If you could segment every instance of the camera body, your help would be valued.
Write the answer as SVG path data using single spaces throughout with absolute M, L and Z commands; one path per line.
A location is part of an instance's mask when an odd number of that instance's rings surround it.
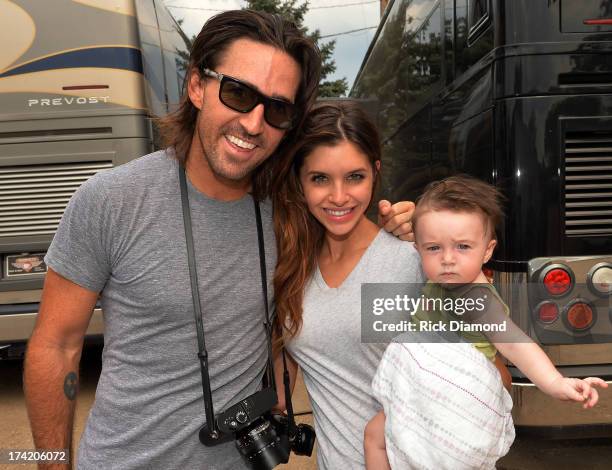
M 218 429 L 224 433 L 236 433 L 243 429 L 270 410 L 277 402 L 277 395 L 274 389 L 270 388 L 266 388 L 242 400 L 219 414 L 216 418 Z
M 291 421 L 284 415 L 268 414 L 256 421 L 252 427 L 246 428 L 237 435 L 236 445 L 244 461 L 252 470 L 267 470 L 275 467 L 280 464 L 288 463 L 290 452 L 311 457 L 316 437 L 314 429 L 306 424 L 300 424 L 292 428 Z
M 211 432 L 209 426 L 205 425 L 200 429 L 199 436 L 201 443 L 207 446 L 212 446 L 235 439 L 237 448 L 241 456 L 247 465 L 254 470 L 267 470 L 273 468 L 282 463 L 287 463 L 291 450 L 298 455 L 311 456 L 315 440 L 315 431 L 310 425 L 302 424 L 293 427 L 290 420 L 284 415 L 273 415 L 270 411 L 277 402 L 277 395 L 275 389 L 269 387 L 261 390 L 233 405 L 215 417 L 218 432 Z

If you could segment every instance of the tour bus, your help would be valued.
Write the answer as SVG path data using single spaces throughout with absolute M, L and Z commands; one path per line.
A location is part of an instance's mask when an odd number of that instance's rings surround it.
M 604 0 L 391 0 L 358 74 L 351 96 L 366 104 L 375 115 L 383 137 L 383 190 L 393 200 L 415 199 L 429 182 L 457 173 L 471 174 L 495 185 L 506 195 L 506 219 L 488 273 L 510 309 L 513 320 L 538 341 L 565 376 L 598 376 L 610 381 L 612 374 L 612 1 Z M 612 427 L 612 392 L 602 391 L 600 405 L 589 411 L 545 397 L 510 363 L 513 379 L 514 421 L 521 430 L 553 436 L 610 435 Z
M 159 0 L 52 0 L 48 1 L 0 0 L 0 95 L 0 358 L 21 354 L 35 322 L 46 268 L 43 258 L 70 197 L 83 182 L 95 174 L 151 152 L 156 142 L 151 119 L 171 111 L 179 102 L 188 53 L 186 37 Z M 97 307 L 88 332 L 89 337 L 102 333 L 101 311 Z

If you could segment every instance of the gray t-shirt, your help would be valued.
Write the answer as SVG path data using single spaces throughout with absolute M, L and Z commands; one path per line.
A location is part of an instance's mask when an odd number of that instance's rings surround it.
M 306 287 L 303 308 L 303 323 L 300 332 L 286 347 L 302 369 L 305 383 L 312 406 L 318 443 L 317 455 L 319 468 L 330 470 L 364 468 L 363 437 L 365 425 L 382 407 L 373 397 L 371 383 L 387 344 L 361 343 L 361 283 L 419 283 L 423 281 L 419 257 L 412 243 L 403 242 L 381 229 L 356 266 L 339 288 L 331 288 L 327 286 L 318 268 Z
M 105 339 L 102 370 L 94 402 L 79 446 L 78 468 L 123 469 L 148 468 L 229 469 L 244 468 L 233 441 L 210 449 L 198 441 L 198 431 L 205 421 L 200 370 L 180 199 L 177 163 L 166 151 L 159 151 L 93 177 L 78 190 L 70 202 L 46 258 L 47 264 L 59 274 L 92 291 L 100 291 L 105 324 Z M 216 413 L 260 389 L 266 357 L 263 307 L 254 206 L 250 196 L 231 202 L 216 201 L 205 196 L 188 183 L 197 268 L 214 406 Z M 276 257 L 271 204 L 261 204 L 268 270 L 269 296 Z

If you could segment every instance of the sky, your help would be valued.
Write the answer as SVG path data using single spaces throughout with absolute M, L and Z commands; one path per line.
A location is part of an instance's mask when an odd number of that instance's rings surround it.
M 309 0 L 309 10 L 305 17 L 305 24 L 310 30 L 319 29 L 322 36 L 335 35 L 323 40 L 336 40 L 334 55 L 337 69 L 334 75 L 328 78 L 334 79 L 346 77 L 351 87 L 364 56 L 375 33 L 380 20 L 380 7 L 379 0 Z M 176 19 L 184 19 L 183 28 L 189 36 L 197 34 L 206 20 L 211 16 L 224 10 L 240 8 L 246 3 L 242 0 L 164 0 L 165 4 Z M 362 31 L 348 32 L 363 28 L 371 28 Z

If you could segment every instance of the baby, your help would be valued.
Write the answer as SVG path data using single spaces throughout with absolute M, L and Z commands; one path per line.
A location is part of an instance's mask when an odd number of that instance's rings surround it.
M 428 343 L 432 337 L 423 336 L 423 343 L 416 343 L 414 335 L 409 341 L 393 343 L 387 348 L 372 384 L 374 394 L 384 408 L 370 421 L 365 430 L 364 443 L 367 468 L 371 470 L 425 468 L 494 469 L 496 460 L 507 453 L 514 439 L 514 429 L 511 416 L 512 402 L 492 361 L 498 351 L 524 373 L 540 390 L 557 399 L 582 402 L 585 409 L 593 407 L 598 402 L 598 394 L 593 386 L 608 387 L 602 379 L 589 377 L 583 380 L 563 377 L 556 369 L 544 352 L 508 319 L 517 342 L 502 342 L 500 336 L 482 334 L 451 342 L 441 337 L 437 343 Z M 465 295 L 471 289 L 489 298 L 488 319 L 506 318 L 508 310 L 483 273 L 481 266 L 490 259 L 496 245 L 495 230 L 502 217 L 499 192 L 492 186 L 468 176 L 455 176 L 430 185 L 418 201 L 413 219 L 416 247 L 421 257 L 423 269 L 429 281 L 423 292 L 428 297 Z M 421 311 L 416 313 L 417 318 L 444 322 L 457 317 L 444 312 Z

